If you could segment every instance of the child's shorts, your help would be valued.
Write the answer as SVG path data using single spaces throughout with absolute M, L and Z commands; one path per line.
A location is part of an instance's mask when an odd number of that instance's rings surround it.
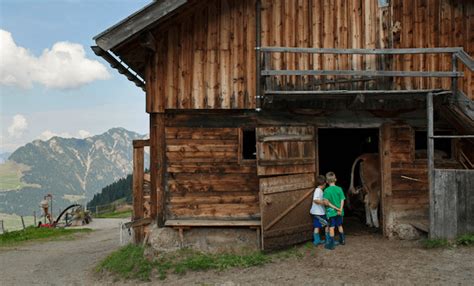
M 312 215 L 313 217 L 313 227 L 316 228 L 320 228 L 324 227 L 328 225 L 328 223 L 327 219 L 325 215 Z
M 343 222 L 343 217 L 338 215 L 339 216 L 336 216 L 329 218 L 329 223 L 330 227 L 335 227 L 342 226 Z

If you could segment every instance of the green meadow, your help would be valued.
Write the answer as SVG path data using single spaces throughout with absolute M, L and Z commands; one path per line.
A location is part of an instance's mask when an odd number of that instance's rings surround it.
M 11 161 L 8 161 L 0 165 L 0 191 L 17 190 L 21 189 L 28 186 L 35 187 L 39 187 L 36 185 L 26 184 L 21 181 L 22 176 L 24 172 L 28 170 L 28 166 Z
M 13 231 L 22 229 L 22 226 L 21 217 L 17 215 L 15 215 L 0 213 L 0 220 L 3 220 L 4 228 L 7 231 Z M 33 216 L 24 216 L 24 220 L 25 224 L 26 227 L 31 226 L 34 224 L 34 220 Z M 1 229 L 0 232 L 1 234 Z

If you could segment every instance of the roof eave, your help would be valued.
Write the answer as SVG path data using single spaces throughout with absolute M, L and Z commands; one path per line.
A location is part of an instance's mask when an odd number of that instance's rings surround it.
M 160 1 L 156 1 L 148 5 L 101 33 L 97 35 L 93 38 L 101 49 L 107 51 L 114 48 L 140 33 L 157 22 L 158 21 L 182 6 L 188 3 L 188 0 L 162 0 Z

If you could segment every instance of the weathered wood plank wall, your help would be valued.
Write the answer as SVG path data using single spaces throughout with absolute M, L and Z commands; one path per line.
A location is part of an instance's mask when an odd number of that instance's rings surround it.
M 393 37 L 393 48 L 450 47 L 463 47 L 468 54 L 474 57 L 474 2 L 470 0 L 418 0 L 412 1 L 392 0 L 392 26 L 395 27 Z M 413 55 L 411 56 L 395 56 L 393 65 L 398 68 L 403 68 L 409 70 L 436 70 L 451 71 L 451 55 Z M 417 89 L 432 88 L 439 88 L 450 89 L 451 80 L 447 79 L 428 78 L 424 79 L 418 78 L 395 78 L 396 89 L 412 87 Z M 458 82 L 458 88 L 474 100 L 474 73 L 465 68 L 462 64 L 458 63 L 459 70 L 465 72 L 465 79 Z
M 420 219 L 427 219 L 429 207 L 428 175 L 426 151 L 423 156 L 415 156 L 416 152 L 415 147 L 415 132 L 411 126 L 404 124 L 399 125 L 392 125 L 390 128 L 390 166 L 391 174 L 389 192 L 388 194 L 382 194 L 385 201 L 389 203 L 384 209 L 384 217 L 390 225 L 396 221 L 406 223 L 413 222 Z M 451 169 L 462 167 L 454 160 L 437 159 L 435 162 L 435 167 Z
M 434 217 L 432 217 L 434 227 L 431 231 L 431 237 L 436 238 L 442 238 L 453 239 L 460 235 L 474 232 L 474 170 L 453 170 L 435 169 L 434 184 Z
M 147 88 L 147 113 L 163 109 L 255 109 L 256 84 L 255 49 L 256 44 L 255 25 L 256 19 L 255 0 L 211 0 L 196 3 L 189 9 L 154 30 L 156 42 L 156 51 L 150 59 L 145 78 L 152 86 Z M 462 46 L 469 54 L 474 55 L 474 2 L 467 0 L 421 0 L 411 1 L 393 0 L 389 8 L 379 8 L 377 0 L 346 1 L 314 0 L 262 0 L 262 46 L 275 46 L 329 48 L 409 48 Z M 374 70 L 378 69 L 409 70 L 451 70 L 451 58 L 445 55 L 371 56 L 284 54 L 275 53 L 272 57 L 272 69 L 331 69 Z M 292 77 L 280 78 L 278 84 L 285 88 L 313 86 L 324 89 L 364 89 L 380 88 L 411 89 L 450 87 L 450 79 L 394 78 L 391 86 L 384 81 L 382 86 L 374 86 L 374 82 L 331 83 L 335 77 Z M 459 80 L 459 88 L 474 99 L 474 75 L 459 64 L 459 68 L 466 73 L 465 80 Z M 133 49 L 131 44 L 122 49 Z
M 191 11 L 179 15 L 163 26 L 157 29 L 154 34 L 157 41 L 157 48 L 151 68 L 147 70 L 146 78 L 152 82 L 153 88 L 147 99 L 147 112 L 153 112 L 163 105 L 167 109 L 255 109 L 256 70 L 255 63 L 255 0 L 234 1 L 230 0 L 212 0 L 194 5 Z
M 166 134 L 167 184 L 168 194 L 166 208 L 168 219 L 175 218 L 251 218 L 259 215 L 258 196 L 258 181 L 256 169 L 256 162 L 239 162 L 239 128 L 200 128 L 178 127 L 166 127 Z
M 391 203 L 389 211 L 392 217 L 401 217 L 405 213 L 415 212 L 419 215 L 427 214 L 429 205 L 428 196 L 427 167 L 426 159 L 415 159 L 415 131 L 408 125 L 393 125 L 391 129 L 390 143 L 391 157 Z

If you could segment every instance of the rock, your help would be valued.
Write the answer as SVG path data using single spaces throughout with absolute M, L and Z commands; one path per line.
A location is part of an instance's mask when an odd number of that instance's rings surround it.
M 176 230 L 167 227 L 161 228 L 155 226 L 150 230 L 149 243 L 152 249 L 159 252 L 171 252 L 180 249 L 180 240 L 178 232 Z
M 391 239 L 412 240 L 416 240 L 421 238 L 422 234 L 421 232 L 411 225 L 410 224 L 396 223 L 395 224 L 389 227 L 389 238 Z

